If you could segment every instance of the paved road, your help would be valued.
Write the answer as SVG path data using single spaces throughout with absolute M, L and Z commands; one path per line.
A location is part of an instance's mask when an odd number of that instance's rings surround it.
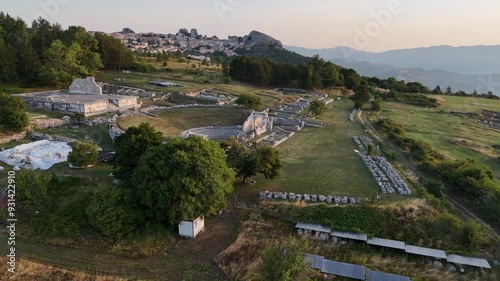
M 420 178 L 425 178 L 425 176 L 419 171 L 415 165 L 408 160 L 406 156 L 402 154 L 400 149 L 390 142 L 385 139 L 373 126 L 367 117 L 367 112 L 363 111 L 360 115 L 361 120 L 359 120 L 365 128 L 370 135 L 378 141 L 384 143 L 385 146 L 389 148 L 390 151 L 398 156 L 398 160 L 409 170 L 414 174 Z M 448 194 L 445 195 L 446 200 L 452 204 L 457 212 L 463 217 L 468 219 L 472 219 L 476 221 L 486 227 L 490 232 L 491 236 L 496 237 L 500 237 L 497 231 L 464 206 L 455 200 Z

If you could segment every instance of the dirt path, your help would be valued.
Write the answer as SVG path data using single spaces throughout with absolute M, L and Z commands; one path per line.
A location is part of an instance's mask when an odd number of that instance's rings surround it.
M 23 258 L 71 270 L 84 271 L 91 274 L 102 274 L 134 279 L 159 280 L 229 280 L 213 261 L 216 256 L 236 239 L 239 219 L 237 212 L 230 211 L 226 216 L 209 218 L 205 222 L 206 230 L 195 239 L 191 240 L 175 238 L 166 251 L 160 251 L 161 253 L 147 257 L 137 258 L 132 258 L 95 249 L 85 248 L 79 248 L 57 245 L 50 245 L 18 237 L 16 239 L 16 254 L 18 258 Z M 3 254 L 7 252 L 7 243 L 1 243 L 0 249 Z M 6 232 L 0 232 L 0 240 L 6 241 L 7 236 Z
M 398 156 L 398 160 L 413 174 L 420 178 L 425 178 L 425 175 L 422 174 L 412 162 L 408 160 L 406 156 L 402 154 L 400 149 L 390 142 L 386 140 L 384 136 L 376 130 L 367 117 L 367 112 L 363 111 L 360 115 L 358 120 L 363 125 L 370 135 L 378 141 L 383 143 L 388 147 L 390 151 Z M 467 219 L 471 219 L 476 221 L 485 227 L 489 230 L 492 237 L 499 237 L 498 231 L 491 226 L 485 222 L 475 214 L 457 201 L 457 200 L 452 198 L 452 195 L 446 194 L 445 196 L 446 200 L 452 204 L 461 217 Z

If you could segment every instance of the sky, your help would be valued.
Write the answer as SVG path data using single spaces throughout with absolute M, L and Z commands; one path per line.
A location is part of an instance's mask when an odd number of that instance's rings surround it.
M 81 25 L 88 30 L 110 32 L 119 31 L 126 26 L 137 32 L 175 33 L 181 28 L 196 28 L 200 34 L 225 38 L 229 35 L 243 36 L 254 30 L 265 33 L 279 40 L 285 45 L 289 45 L 310 48 L 329 48 L 339 46 L 349 46 L 361 50 L 378 52 L 388 50 L 442 45 L 461 46 L 484 45 L 500 45 L 500 1 L 496 0 L 305 0 L 142 0 L 2 0 L 0 4 L 0 10 L 30 22 L 40 16 L 66 27 L 70 25 Z

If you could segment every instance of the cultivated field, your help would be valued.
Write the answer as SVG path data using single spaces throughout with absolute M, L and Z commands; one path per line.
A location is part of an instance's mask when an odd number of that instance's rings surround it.
M 476 118 L 461 114 L 452 114 L 442 112 L 447 110 L 474 112 L 480 113 L 480 109 L 484 109 L 500 111 L 500 101 L 485 99 L 478 99 L 458 97 L 451 97 L 445 96 L 446 103 L 439 109 L 431 109 L 399 103 L 389 102 L 384 102 L 382 115 L 391 119 L 404 126 L 409 137 L 422 140 L 428 142 L 438 151 L 452 159 L 462 159 L 471 158 L 490 167 L 497 179 L 500 180 L 500 150 L 493 147 L 493 145 L 500 145 L 500 133 L 485 126 L 479 123 Z M 484 107 L 472 105 L 473 102 L 493 105 L 490 107 Z
M 217 108 L 194 108 L 178 109 L 161 111 L 158 113 L 159 117 L 135 116 L 122 119 L 119 119 L 118 123 L 123 130 L 133 126 L 138 126 L 141 122 L 146 122 L 150 124 L 166 136 L 176 136 L 183 131 L 192 128 L 207 126 L 240 125 L 242 125 L 249 115 L 250 111 L 245 109 L 216 107 Z

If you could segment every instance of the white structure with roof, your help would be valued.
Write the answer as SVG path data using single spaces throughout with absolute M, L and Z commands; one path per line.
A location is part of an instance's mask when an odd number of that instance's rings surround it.
M 192 221 L 183 221 L 179 223 L 179 235 L 184 237 L 191 238 L 195 238 L 200 232 L 204 230 L 204 219 L 205 218 L 199 217 L 198 218 Z

